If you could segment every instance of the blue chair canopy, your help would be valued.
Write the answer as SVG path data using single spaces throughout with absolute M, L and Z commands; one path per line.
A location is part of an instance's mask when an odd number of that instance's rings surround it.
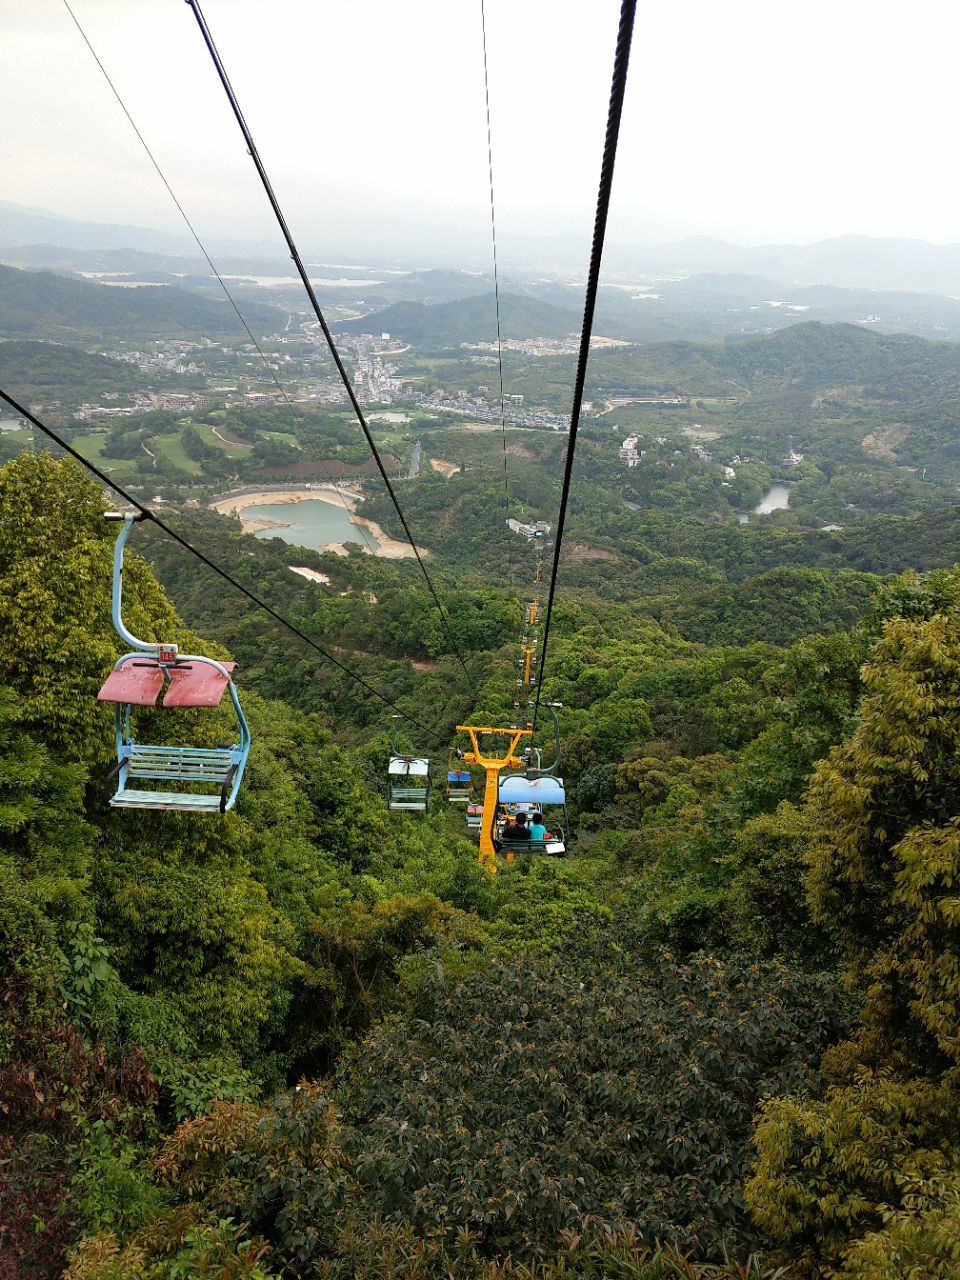
M 504 804 L 532 804 L 539 807 L 565 804 L 565 789 L 561 779 L 551 776 L 545 776 L 529 779 L 521 775 L 508 775 L 500 779 L 499 790 L 499 801 Z

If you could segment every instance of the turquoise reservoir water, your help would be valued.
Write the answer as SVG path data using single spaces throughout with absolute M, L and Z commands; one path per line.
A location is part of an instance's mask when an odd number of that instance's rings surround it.
M 261 539 L 277 537 L 289 543 L 318 550 L 331 543 L 350 541 L 365 545 L 376 551 L 377 543 L 369 529 L 349 523 L 350 512 L 337 505 L 316 499 L 307 499 L 296 503 L 259 505 L 243 509 L 242 516 L 248 520 L 267 519 L 281 521 L 288 527 L 266 529 L 254 535 Z

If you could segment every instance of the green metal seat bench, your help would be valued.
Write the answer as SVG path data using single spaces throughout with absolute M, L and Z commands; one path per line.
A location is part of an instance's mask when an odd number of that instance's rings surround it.
M 106 798 L 113 808 L 145 808 L 197 812 L 223 812 L 238 766 L 235 752 L 229 748 L 208 748 L 146 745 L 126 743 L 126 754 L 108 777 Z M 208 793 L 195 791 L 152 790 L 130 785 L 132 781 L 182 782 L 195 789 L 199 784 L 218 788 Z M 124 772 L 124 784 L 113 793 L 112 782 Z

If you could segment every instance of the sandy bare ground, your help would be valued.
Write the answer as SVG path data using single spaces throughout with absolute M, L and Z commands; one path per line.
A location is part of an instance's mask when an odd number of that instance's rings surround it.
M 897 459 L 897 447 L 904 442 L 913 429 L 909 424 L 901 423 L 892 423 L 879 428 L 874 432 L 865 436 L 861 442 L 861 449 L 868 456 L 878 460 L 893 461 Z
M 321 500 L 355 512 L 357 500 L 355 496 L 345 493 L 341 486 L 339 490 L 332 487 L 326 488 L 297 488 L 255 491 L 233 494 L 210 504 L 211 508 L 223 514 L 231 514 L 238 513 L 249 507 L 264 505 L 282 505 L 313 499 Z
M 329 584 L 331 580 L 328 575 L 304 566 L 290 566 L 291 571 L 307 579 L 323 584 Z
M 394 559 L 412 556 L 413 551 L 409 543 L 391 538 L 374 522 L 355 514 L 359 498 L 340 489 L 325 486 L 320 488 L 292 488 L 285 490 L 266 490 L 230 495 L 209 505 L 222 514 L 240 514 L 241 524 L 244 532 L 255 533 L 271 528 L 289 527 L 282 522 L 265 518 L 245 517 L 241 513 L 248 508 L 264 505 L 285 505 L 307 500 L 320 500 L 338 506 L 351 512 L 350 523 L 370 529 L 378 545 L 375 553 L 365 546 L 364 550 L 384 558 Z M 347 554 L 343 543 L 331 543 L 322 548 L 340 554 Z M 429 554 L 422 546 L 419 550 L 422 556 Z
M 614 562 L 620 560 L 616 554 L 601 548 L 592 547 L 587 544 L 573 543 L 566 547 L 561 557 L 566 561 L 580 562 L 592 560 L 610 561 Z
M 442 474 L 448 478 L 453 475 L 459 473 L 460 469 L 459 464 L 456 464 L 436 458 L 430 460 L 430 465 L 433 470 Z

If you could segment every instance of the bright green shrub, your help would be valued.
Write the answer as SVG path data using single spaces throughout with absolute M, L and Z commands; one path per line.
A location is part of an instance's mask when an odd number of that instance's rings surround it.
M 960 1175 L 943 1180 L 919 1182 L 904 1195 L 904 1209 L 884 1213 L 884 1227 L 868 1234 L 845 1252 L 839 1274 L 859 1280 L 953 1280 L 960 1272 Z
M 762 1104 L 757 1135 L 758 1167 L 747 1187 L 746 1200 L 754 1218 L 772 1237 L 802 1246 L 811 1257 L 822 1262 L 839 1258 L 846 1244 L 864 1229 L 877 1227 L 890 1207 L 900 1205 L 917 1182 L 960 1170 L 960 1162 L 946 1138 L 960 1127 L 960 1103 L 953 1088 L 933 1081 L 904 1081 L 891 1071 L 874 1071 L 860 1066 L 850 1084 L 830 1087 L 821 1101 L 774 1098 Z
M 63 1280 L 194 1280 L 198 1277 L 214 1277 L 218 1280 L 280 1280 L 277 1275 L 260 1265 L 267 1248 L 264 1242 L 244 1238 L 243 1228 L 226 1219 L 204 1221 L 194 1212 L 181 1213 L 158 1220 L 158 1225 L 143 1230 L 122 1247 L 110 1233 L 104 1233 L 84 1239 L 74 1250 Z M 166 1240 L 158 1240 L 158 1226 L 166 1229 Z
M 865 692 L 856 729 L 815 769 L 804 814 L 811 840 L 807 884 L 813 920 L 834 932 L 842 949 L 848 982 L 862 1000 L 861 1026 L 854 1039 L 832 1051 L 824 1063 L 832 1082 L 820 1101 L 778 1099 L 765 1104 L 757 1131 L 758 1167 L 746 1195 L 756 1221 L 820 1266 L 845 1267 L 852 1276 L 860 1262 L 875 1275 L 939 1275 L 934 1242 L 954 1211 L 944 1197 L 918 1188 L 955 1184 L 960 1168 L 960 918 L 956 887 L 960 879 L 960 822 L 956 814 L 960 766 L 960 617 L 957 575 L 937 575 L 925 599 L 922 582 L 909 581 L 903 598 L 910 617 L 887 616 L 861 675 Z M 918 1260 L 912 1271 L 903 1261 L 911 1249 Z

